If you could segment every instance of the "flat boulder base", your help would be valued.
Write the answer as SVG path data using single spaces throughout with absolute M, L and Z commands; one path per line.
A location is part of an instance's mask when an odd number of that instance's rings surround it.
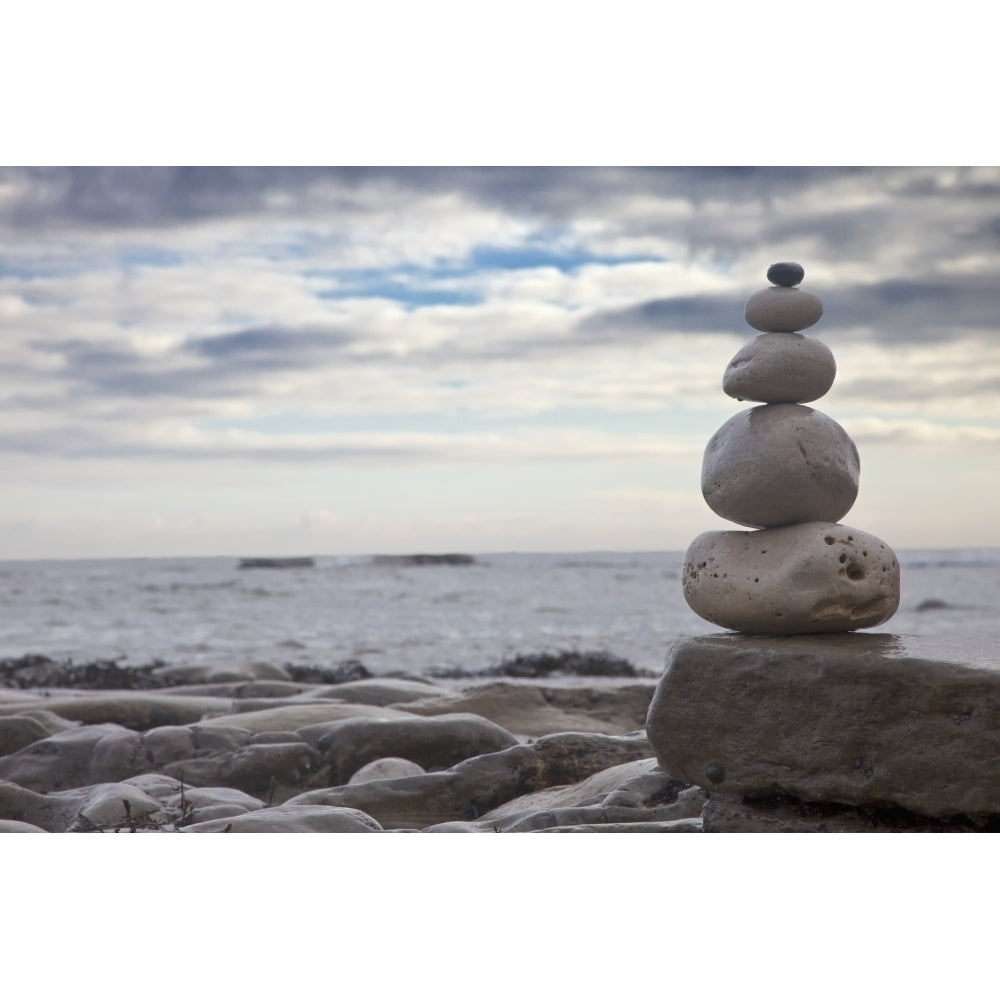
M 721 627 L 753 634 L 783 635 L 826 632 L 842 632 L 873 627 L 890 619 L 898 608 L 900 596 L 900 569 L 894 550 L 874 535 L 844 525 L 826 522 L 809 523 L 756 531 L 707 531 L 694 540 L 684 556 L 682 584 L 685 601 L 699 616 Z
M 853 441 L 836 421 L 818 410 L 794 403 L 773 403 L 742 410 L 723 424 L 709 440 L 703 456 L 701 486 L 706 503 L 720 517 L 748 527 L 773 527 L 810 521 L 838 521 L 852 508 L 859 491 L 860 459 Z
M 1000 643 L 983 640 L 851 633 L 842 635 L 770 637 L 716 635 L 678 640 L 671 649 L 648 714 L 647 734 L 662 769 L 677 779 L 741 801 L 787 797 L 799 803 L 827 803 L 885 811 L 900 810 L 957 824 L 994 825 L 1000 816 Z

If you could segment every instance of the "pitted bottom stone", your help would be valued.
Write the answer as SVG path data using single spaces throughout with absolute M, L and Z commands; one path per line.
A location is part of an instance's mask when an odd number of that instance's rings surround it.
M 694 540 L 685 555 L 682 582 L 686 602 L 701 617 L 721 627 L 745 633 L 783 635 L 828 632 L 845 632 L 874 626 L 888 620 L 898 608 L 900 589 L 899 563 L 891 548 L 875 536 L 837 523 L 811 522 L 755 531 L 716 531 L 704 533 Z

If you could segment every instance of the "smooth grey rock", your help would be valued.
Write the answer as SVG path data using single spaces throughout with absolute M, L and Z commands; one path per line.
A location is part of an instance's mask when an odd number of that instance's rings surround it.
M 752 294 L 745 305 L 745 319 L 750 326 L 762 332 L 797 332 L 813 326 L 823 316 L 823 306 L 818 296 L 801 288 L 781 287 L 771 285 Z
M 330 785 L 345 784 L 362 766 L 385 757 L 401 757 L 418 764 L 426 770 L 448 768 L 469 758 L 496 752 L 518 744 L 517 738 L 501 727 L 480 716 L 468 712 L 450 715 L 388 719 L 348 719 L 330 724 L 316 741 L 315 745 L 328 769 Z
M 317 688 L 315 694 L 322 697 L 335 698 L 350 703 L 359 703 L 376 706 L 401 705 L 411 701 L 436 695 L 447 695 L 448 689 L 429 681 L 400 678 L 374 678 L 333 685 L 325 685 Z
M 87 798 L 87 790 L 77 789 L 57 794 L 45 794 L 30 790 L 12 782 L 0 780 L 0 819 L 29 823 L 48 832 L 64 832 L 77 814 L 80 807 Z
M 525 737 L 537 737 L 559 732 L 578 731 L 619 735 L 634 731 L 642 727 L 655 682 L 634 679 L 599 681 L 589 677 L 586 684 L 510 680 L 481 682 L 467 685 L 453 693 L 436 695 L 400 705 L 409 713 L 424 715 L 460 712 L 483 716 L 512 733 Z
M 211 718 L 212 725 L 218 727 L 231 726 L 257 733 L 272 731 L 297 731 L 312 724 L 342 720 L 348 718 L 372 718 L 385 719 L 406 717 L 406 713 L 384 707 L 333 702 L 310 703 L 303 702 L 295 704 L 287 704 L 283 706 L 243 712 L 237 711 L 233 714 Z
M 0 833 L 45 833 L 49 831 L 30 823 L 14 820 L 8 820 L 0 819 Z
M 853 506 L 859 490 L 860 462 L 856 446 L 840 425 L 822 412 L 798 404 L 772 404 L 745 409 L 726 422 L 710 439 L 704 453 L 701 482 L 703 495 L 710 508 L 719 516 L 749 527 L 773 527 L 810 521 L 838 522 Z
M 248 742 L 255 745 L 303 742 L 297 733 L 288 731 L 276 731 L 272 732 L 257 733 L 252 735 Z
M 367 833 L 380 832 L 382 828 L 373 818 L 355 809 L 317 805 L 285 805 L 190 825 L 181 829 L 185 833 L 218 833 L 222 832 L 241 833 Z
M 142 740 L 140 734 L 113 723 L 107 723 L 64 730 L 0 759 L 0 778 L 37 792 L 47 792 L 122 780 L 142 770 L 148 770 L 143 756 L 140 763 Z
M 800 633 L 841 632 L 873 627 L 887 621 L 898 609 L 900 594 L 900 564 L 891 548 L 875 536 L 847 526 L 825 522 L 813 522 L 757 531 L 704 532 L 694 540 L 685 554 L 682 573 L 684 599 L 696 614 L 720 627 L 748 633 L 783 635 Z
M 133 823 L 149 823 L 151 817 L 161 811 L 162 807 L 159 801 L 133 785 L 120 783 L 104 783 L 89 789 L 87 798 L 81 807 L 74 825 L 83 828 L 127 826 L 130 815 Z M 130 804 L 127 811 L 124 804 L 126 801 Z
M 5 756 L 48 736 L 52 734 L 40 721 L 29 716 L 15 715 L 6 717 L 0 717 L 0 757 Z
M 114 723 L 136 731 L 143 731 L 156 727 L 194 723 L 209 715 L 229 712 L 232 707 L 232 699 L 203 696 L 179 696 L 168 694 L 129 691 L 95 692 L 76 692 L 70 697 L 37 698 L 32 707 L 44 708 L 66 719 L 92 725 Z M 16 706 L 0 705 L 0 715 L 24 714 L 25 705 L 15 711 Z
M 375 760 L 359 768 L 350 778 L 347 784 L 352 785 L 374 780 L 382 780 L 410 776 L 425 773 L 425 769 L 412 761 L 399 757 L 388 757 Z
M 562 826 L 540 829 L 537 833 L 703 833 L 703 820 L 699 817 L 654 822 L 623 822 L 603 824 L 585 824 Z
M 775 285 L 789 287 L 799 284 L 804 278 L 804 269 L 800 264 L 793 262 L 778 262 L 770 266 L 766 274 L 767 279 Z
M 737 399 L 768 403 L 806 403 L 822 397 L 832 387 L 836 374 L 836 364 L 833 354 L 826 345 L 814 338 L 795 333 L 766 333 L 760 335 L 740 349 L 728 364 L 723 377 L 723 389 L 726 394 Z
M 288 804 L 324 804 L 357 808 L 376 818 L 385 829 L 422 828 L 450 821 L 475 821 L 507 800 L 544 787 L 574 783 L 610 766 L 651 756 L 651 748 L 643 733 L 620 738 L 601 734 L 567 733 L 550 735 L 530 745 L 519 744 L 499 752 L 468 759 L 447 771 L 306 792 L 288 800 Z
M 237 789 L 225 787 L 185 787 L 183 794 L 179 791 L 164 798 L 164 805 L 169 808 L 182 809 L 189 805 L 197 807 L 221 805 L 236 806 L 248 811 L 265 807 L 263 801 Z
M 984 823 L 1000 815 L 1000 643 L 985 640 L 867 634 L 829 636 L 756 637 L 718 635 L 679 640 L 672 647 L 648 715 L 648 734 L 662 768 L 679 780 L 704 786 L 709 792 L 753 798 L 789 796 L 807 803 L 831 803 L 868 808 L 902 809 L 919 816 Z
M 305 742 L 273 744 L 246 744 L 233 751 L 220 751 L 207 756 L 173 761 L 163 766 L 163 772 L 197 786 L 221 786 L 234 788 L 277 805 L 306 788 L 328 783 L 320 755 Z
M 653 784 L 644 798 L 626 802 L 616 801 L 611 803 L 630 808 L 648 807 L 650 799 L 657 799 L 660 804 L 676 800 L 678 793 L 685 785 L 665 774 L 655 759 L 650 758 L 620 764 L 601 770 L 577 783 L 549 787 L 520 796 L 501 805 L 484 816 L 483 821 L 503 819 L 507 817 L 574 806 L 581 807 L 607 804 L 607 799 L 623 788 L 634 787 L 638 779 L 653 778 Z
M 209 722 L 190 726 L 190 730 L 194 737 L 196 751 L 207 751 L 234 750 L 248 743 L 254 734 L 248 729 L 226 723 L 228 724 L 217 726 Z
M 193 756 L 196 748 L 195 736 L 190 727 L 180 726 L 165 726 L 152 729 L 142 735 L 142 743 L 151 767 L 155 769 L 168 762 Z

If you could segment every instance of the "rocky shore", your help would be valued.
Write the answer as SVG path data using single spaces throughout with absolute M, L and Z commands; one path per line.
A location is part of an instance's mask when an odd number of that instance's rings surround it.
M 161 665 L 127 669 L 110 662 L 74 665 L 29 656 L 0 664 L 0 832 L 700 832 L 705 792 L 662 771 L 643 730 L 655 683 L 607 655 L 571 654 L 551 657 L 521 657 L 478 678 L 373 677 L 357 662 L 333 668 L 299 668 L 257 664 L 238 671 Z
M 640 676 L 604 654 L 519 658 L 477 677 L 370 676 L 359 662 L 332 668 L 254 665 L 240 671 L 158 665 L 126 670 L 113 663 L 61 664 L 34 656 L 0 663 L 0 832 L 995 832 L 1000 823 L 1000 643 L 870 634 L 760 637 L 718 633 L 676 641 L 660 679 Z

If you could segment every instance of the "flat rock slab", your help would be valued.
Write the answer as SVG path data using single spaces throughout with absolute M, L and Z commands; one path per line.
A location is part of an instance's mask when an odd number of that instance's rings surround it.
M 850 633 L 838 635 L 755 637 L 723 634 L 683 639 L 673 645 L 648 713 L 647 734 L 662 768 L 676 779 L 730 796 L 765 798 L 788 796 L 802 802 L 821 802 L 882 809 L 902 809 L 926 817 L 983 822 L 1000 815 L 1000 643 L 971 639 Z

